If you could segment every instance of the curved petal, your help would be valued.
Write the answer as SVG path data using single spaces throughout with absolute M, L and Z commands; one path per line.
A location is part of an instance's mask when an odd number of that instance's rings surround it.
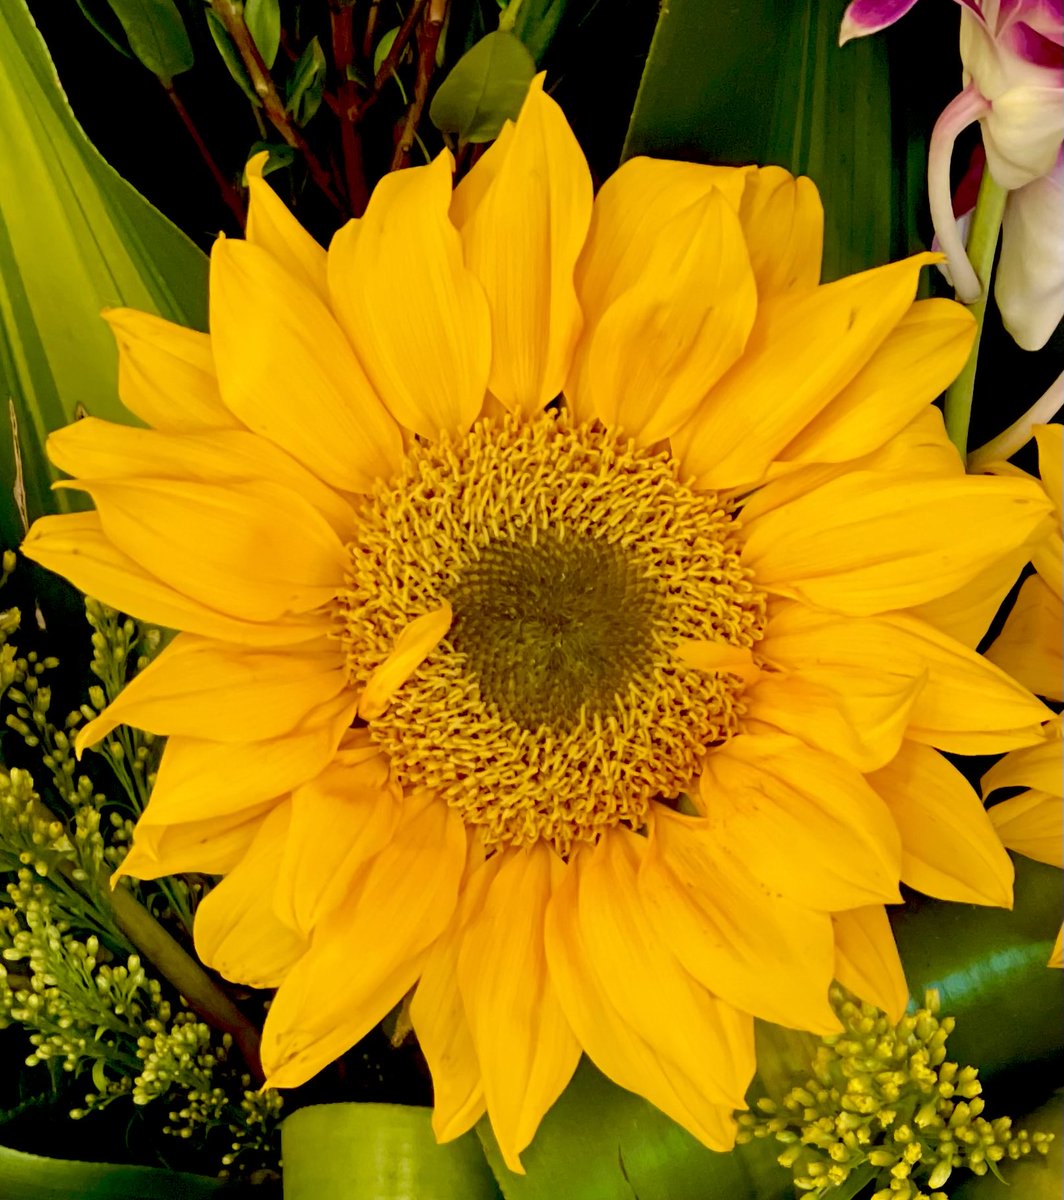
M 455 203 L 451 210 L 462 236 L 466 264 L 483 286 L 491 316 L 492 356 L 488 387 L 507 409 L 531 417 L 562 391 L 583 321 L 573 282 L 574 267 L 588 231 L 592 204 L 591 178 L 582 152 L 559 107 L 542 90 L 542 75 L 531 86 L 517 121 L 501 152 L 491 156 L 489 186 L 481 189 L 477 166 L 459 188 L 478 192 L 475 204 Z
M 811 292 L 819 284 L 822 258 L 824 213 L 815 183 L 803 176 L 796 178 L 779 166 L 752 168 L 746 178 L 739 211 L 759 296 L 790 292 Z
M 302 284 L 258 245 L 220 238 L 212 249 L 210 279 L 210 322 L 216 369 L 224 403 L 251 429 L 275 442 L 330 485 L 348 491 L 369 493 L 376 479 L 389 477 L 402 462 L 403 447 L 400 431 L 376 395 L 325 303 L 310 287 Z
M 1002 187 L 1012 191 L 1047 175 L 1054 167 L 1064 134 L 1064 116 L 1060 83 L 1055 86 L 1025 85 L 1011 87 L 999 96 L 993 97 L 990 109 L 982 121 L 988 168 L 994 180 Z
M 223 875 L 235 868 L 255 838 L 264 819 L 275 806 L 273 800 L 235 813 L 177 824 L 155 825 L 142 820 L 136 825 L 131 850 L 112 876 L 112 883 L 125 875 L 145 880 L 185 873 Z M 150 803 L 144 814 L 150 811 Z
M 856 471 L 828 482 L 771 511 L 745 521 L 746 539 L 742 561 L 753 570 L 757 583 L 769 591 L 834 611 L 858 617 L 916 605 L 954 591 L 1024 542 L 1047 517 L 1050 505 L 1033 480 L 977 477 L 911 478 L 884 472 Z
M 549 968 L 564 1011 L 582 1046 L 600 1069 L 617 1083 L 647 1098 L 712 1149 L 729 1149 L 734 1141 L 735 1125 L 732 1110 L 740 1106 L 754 1069 L 753 1020 L 711 996 L 688 975 L 656 935 L 640 901 L 637 887 L 641 839 L 619 827 L 601 840 L 593 851 L 577 854 L 553 898 L 547 915 L 546 944 Z M 712 1073 L 704 1070 L 705 1063 L 715 1064 Z
M 1064 799 L 1055 794 L 1031 790 L 989 808 L 989 818 L 1004 844 L 1009 848 L 1030 858 L 1059 867 L 1064 866 L 1062 847 L 1064 840 Z M 1057 777 L 1055 788 L 1060 789 L 1060 751 L 1058 742 L 1056 755 Z
M 1060 214 L 1064 206 L 1064 158 L 1062 154 L 1052 172 L 1011 193 L 1007 199 L 1003 221 L 1001 253 L 995 276 L 994 294 L 1006 329 L 1024 350 L 1038 350 L 1044 346 L 1064 316 L 1064 231 Z
M 900 1021 L 908 1004 L 909 990 L 886 911 L 882 906 L 866 906 L 835 914 L 833 918 L 836 940 L 836 980 L 864 1000 L 882 1009 L 893 1023 Z
M 321 774 L 294 790 L 291 801 L 292 817 L 287 840 L 275 873 L 274 911 L 287 926 L 309 936 L 318 923 L 336 908 L 365 864 L 385 847 L 395 832 L 401 816 L 400 790 L 389 781 L 389 765 L 365 731 L 356 731 L 350 743 Z
M 838 1031 L 840 1025 L 827 999 L 834 966 L 834 942 L 829 915 L 796 905 L 754 878 L 715 842 L 705 823 L 657 807 L 639 877 L 640 893 L 655 927 L 684 968 L 711 992 L 743 1011 L 785 1026 L 825 1034 Z
M 355 513 L 344 499 L 270 441 L 244 430 L 224 430 L 182 435 L 168 434 L 110 423 L 88 416 L 51 434 L 46 443 L 50 461 L 70 475 L 89 480 L 152 478 L 217 483 L 271 480 L 290 488 L 316 508 L 344 542 L 352 539 L 356 531 Z
M 1008 787 L 1022 787 L 1034 789 L 1051 794 L 1060 794 L 1062 783 L 1061 766 L 1062 752 L 1060 718 L 1048 728 L 1046 740 L 1041 744 L 1012 752 L 993 765 L 983 776 L 981 782 L 981 791 L 984 798 L 996 789 Z
M 875 33 L 889 26 L 906 14 L 915 4 L 917 0 L 851 0 L 845 11 L 840 29 L 839 38 L 840 47 L 853 38 Z
M 218 387 L 210 337 L 206 334 L 180 326 L 153 315 L 126 308 L 105 309 L 102 315 L 115 337 L 119 353 L 118 390 L 122 403 L 139 418 L 160 431 L 178 433 L 242 427 L 237 418 L 223 403 Z
M 195 950 L 202 961 L 231 981 L 259 988 L 276 987 L 307 948 L 308 941 L 282 924 L 273 914 L 270 903 L 272 883 L 284 848 L 289 822 L 289 805 L 285 803 L 274 808 L 262 822 L 254 839 L 238 864 L 200 902 L 196 911 L 194 926 Z
M 882 344 L 848 384 L 781 450 L 780 458 L 789 462 L 840 462 L 854 459 L 878 449 L 919 415 L 954 379 L 967 359 L 975 331 L 975 321 L 966 308 L 950 300 L 936 299 L 915 302 Z
M 375 188 L 363 219 L 340 229 L 329 248 L 328 279 L 332 305 L 365 370 L 391 414 L 408 429 L 433 440 L 443 432 L 463 433 L 478 415 L 484 399 L 492 355 L 491 319 L 482 287 L 463 262 L 461 240 L 448 215 L 453 159 L 445 150 L 428 166 L 404 169 L 384 176 Z
M 291 614 L 308 612 L 332 599 L 342 583 L 348 555 L 328 521 L 297 493 L 274 482 L 247 481 L 219 484 L 141 478 L 67 481 L 63 484 L 87 492 L 95 502 L 103 532 L 114 546 L 160 580 L 203 604 L 249 622 L 272 622 Z
M 315 709 L 339 695 L 346 685 L 346 675 L 335 646 L 326 640 L 295 650 L 250 650 L 181 633 L 160 655 L 130 681 L 103 713 L 80 729 L 75 743 L 79 754 L 123 723 L 161 735 L 174 735 L 236 743 L 261 740 L 289 733 Z
M 986 651 L 986 659 L 1036 694 L 1057 701 L 1064 699 L 1064 641 L 1061 600 L 1038 574 L 1033 574 L 1024 581 L 1000 634 Z
M 908 740 L 888 766 L 868 776 L 868 782 L 886 803 L 902 837 L 901 877 L 906 884 L 928 895 L 963 903 L 1012 907 L 1013 868 L 976 793 L 962 774 L 934 749 Z
M 452 611 L 450 603 L 445 600 L 441 607 L 416 618 L 403 628 L 384 662 L 373 672 L 362 691 L 359 701 L 359 715 L 365 720 L 371 721 L 385 711 L 395 693 L 429 656 L 451 627 Z
M 466 874 L 454 919 L 430 949 L 410 1007 L 410 1019 L 431 1072 L 433 1085 L 433 1105 L 432 1126 L 438 1141 L 446 1142 L 466 1132 L 485 1113 L 485 1098 L 479 1063 L 457 978 L 458 957 L 466 925 L 472 915 L 480 909 L 486 888 L 493 878 L 498 865 L 498 855 L 485 862 L 476 863 Z
M 973 650 L 981 641 L 1028 559 L 1028 549 L 1022 546 L 987 567 L 961 588 L 907 610 L 910 615 L 930 625 Z
M 708 755 L 698 785 L 699 801 L 710 835 L 754 877 L 799 904 L 822 911 L 832 911 L 874 901 L 897 900 L 901 852 L 900 837 L 887 808 L 857 771 L 832 757 L 785 735 L 740 734 Z
M 705 395 L 743 352 L 757 311 L 757 292 L 739 219 L 722 195 L 713 189 L 661 223 L 641 246 L 642 265 L 629 287 L 591 320 L 574 365 L 573 397 L 576 411 L 590 414 L 649 445 L 671 434 L 687 420 Z
M 268 1012 L 263 1032 L 262 1057 L 269 1087 L 292 1087 L 304 1082 L 361 1038 L 404 996 L 417 979 L 429 947 L 452 920 L 466 857 L 466 836 L 459 817 L 429 793 L 415 793 L 404 800 L 401 822 L 387 846 L 366 866 L 341 904 L 316 927 L 310 949 L 286 976 Z
M 261 151 L 250 158 L 246 165 L 249 200 L 246 233 L 247 242 L 265 251 L 303 285 L 309 287 L 324 299 L 327 295 L 326 272 L 327 253 L 307 232 L 264 178 L 263 171 L 269 156 L 268 151 Z
M 674 452 L 701 487 L 720 489 L 752 485 L 760 481 L 772 461 L 853 378 L 901 320 L 913 302 L 920 268 L 937 260 L 937 255 L 919 254 L 898 263 L 857 274 L 806 292 L 771 296 L 762 301 L 742 358 L 716 385 L 692 419 L 673 439 Z
M 319 774 L 333 758 L 342 737 L 354 717 L 355 701 L 349 693 L 343 692 L 310 712 L 291 731 L 266 740 L 238 743 L 178 735 L 168 738 L 149 803 L 140 819 L 143 825 L 167 825 L 231 815 L 283 795 Z
M 507 850 L 496 855 L 500 860 L 478 908 L 470 914 L 457 961 L 458 982 L 478 1060 L 489 1118 L 508 1168 L 521 1173 L 520 1154 L 531 1141 L 542 1118 L 571 1079 L 582 1050 L 565 1018 L 548 973 L 544 947 L 544 922 L 547 905 L 566 868 L 561 859 L 543 843 L 526 850 Z

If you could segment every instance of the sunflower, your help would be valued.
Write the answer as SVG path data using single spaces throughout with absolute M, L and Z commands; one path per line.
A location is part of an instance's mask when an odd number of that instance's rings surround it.
M 1064 702 L 1064 655 L 1061 648 L 1064 607 L 1062 600 L 1062 442 L 1064 431 L 1061 425 L 1035 426 L 1042 486 L 1054 507 L 1054 521 L 1043 537 L 1036 539 L 1030 552 L 1035 571 L 1023 583 L 1001 633 L 987 650 L 987 658 L 1039 695 L 1058 703 Z M 990 820 L 1007 847 L 1036 860 L 1063 867 L 1062 851 L 1064 810 L 1061 717 L 1050 723 L 1050 736 L 1044 743 L 1009 753 L 982 777 L 984 797 L 1001 788 L 1020 788 L 1024 790 L 989 809 Z M 1060 931 L 1048 965 L 1064 968 L 1064 930 Z
M 729 1148 L 755 1063 L 753 1017 L 822 1033 L 840 1028 L 828 1000 L 832 978 L 895 1014 L 908 997 L 883 905 L 899 900 L 899 880 L 940 897 L 1007 905 L 1012 868 L 974 791 L 934 748 L 974 754 L 1037 745 L 1049 713 L 1029 692 L 974 652 L 990 596 L 1051 507 L 1033 480 L 967 477 L 930 402 L 962 366 L 972 340 L 972 319 L 952 301 L 912 301 L 927 254 L 819 286 L 823 214 L 814 185 L 780 171 L 631 159 L 593 197 L 589 171 L 564 117 L 536 81 L 518 119 L 453 191 L 451 155 L 382 179 L 362 219 L 342 227 L 326 253 L 300 228 L 251 163 L 247 240 L 218 240 L 211 256 L 209 337 L 129 310 L 108 314 L 120 348 L 119 394 L 150 431 L 85 419 L 50 438 L 51 458 L 95 504 L 95 512 L 40 519 L 24 551 L 114 607 L 183 631 L 77 739 L 82 750 L 125 721 L 170 739 L 123 872 L 143 879 L 186 870 L 224 875 L 196 913 L 195 942 L 203 959 L 230 980 L 277 989 L 262 1035 L 268 1083 L 297 1086 L 353 1045 L 414 988 L 409 1015 L 434 1076 L 436 1135 L 453 1139 L 486 1113 L 512 1168 L 585 1052 L 615 1082 L 644 1096 L 711 1147 Z

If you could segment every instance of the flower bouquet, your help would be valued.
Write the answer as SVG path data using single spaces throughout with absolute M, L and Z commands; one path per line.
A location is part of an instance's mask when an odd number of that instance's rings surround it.
M 1064 269 L 1060 4 L 1042 0 L 723 6 L 678 0 L 655 14 L 604 0 L 243 0 L 0 0 L 0 372 L 5 392 L 0 613 L 0 861 L 8 900 L 0 912 L 0 1193 L 17 1197 L 280 1197 L 290 1200 L 784 1200 L 1040 1200 L 1061 1188 L 1061 432 Z

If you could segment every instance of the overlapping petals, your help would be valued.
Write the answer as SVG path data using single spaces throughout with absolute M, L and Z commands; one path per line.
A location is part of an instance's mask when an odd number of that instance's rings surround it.
M 727 1149 L 754 1069 L 753 1017 L 826 1033 L 837 1027 L 827 997 L 832 977 L 897 1015 L 907 992 L 883 905 L 900 900 L 899 882 L 967 903 L 1009 904 L 1012 870 L 976 797 L 938 751 L 1041 753 L 1047 710 L 1004 671 L 973 653 L 990 600 L 1008 586 L 1035 538 L 1046 563 L 1052 496 L 1024 477 L 967 478 L 929 403 L 967 357 L 973 321 L 955 304 L 913 301 L 927 254 L 820 286 L 823 215 L 814 185 L 775 168 L 720 168 L 632 159 L 591 199 L 590 174 L 561 112 L 536 83 L 519 117 L 455 191 L 450 157 L 385 178 L 361 221 L 345 225 L 326 252 L 305 235 L 262 177 L 260 158 L 249 164 L 251 207 L 247 241 L 219 241 L 212 258 L 210 336 L 121 310 L 108 314 L 120 345 L 120 394 L 150 430 L 85 421 L 51 439 L 52 458 L 96 504 L 96 512 L 38 521 L 23 550 L 109 604 L 182 632 L 78 738 L 81 751 L 126 721 L 170 738 L 123 873 L 148 878 L 184 870 L 225 876 L 199 908 L 195 939 L 203 959 L 229 978 L 278 989 L 265 1026 L 262 1058 L 272 1085 L 297 1086 L 346 1050 L 414 989 L 409 1011 L 435 1080 L 437 1137 L 458 1137 L 486 1112 L 512 1169 L 585 1052 L 613 1081 L 646 1097 L 708 1145 Z M 403 790 L 372 730 L 452 627 L 449 603 L 418 616 L 397 632 L 362 691 L 352 688 L 334 612 L 368 494 L 393 482 L 414 439 L 458 439 L 485 413 L 533 418 L 560 393 L 575 421 L 598 421 L 674 460 L 681 478 L 737 516 L 743 571 L 769 601 L 765 636 L 742 645 L 697 639 L 675 647 L 677 671 L 726 672 L 745 687 L 740 732 L 710 751 L 686 793 L 697 811 L 653 800 L 645 828 L 610 825 L 564 858 L 547 846 L 487 846 L 432 789 Z

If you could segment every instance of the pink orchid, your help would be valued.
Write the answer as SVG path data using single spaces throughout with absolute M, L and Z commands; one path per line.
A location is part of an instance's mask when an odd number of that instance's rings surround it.
M 941 114 L 932 133 L 928 170 L 929 203 L 939 243 L 947 255 L 957 296 L 969 303 L 978 298 L 982 288 L 965 254 L 963 234 L 954 217 L 950 191 L 950 162 L 957 135 L 977 119 L 981 123 L 988 170 L 996 183 L 1010 192 L 1005 211 L 1002 254 L 994 291 L 1007 328 L 1021 346 L 1033 350 L 1044 344 L 1064 313 L 1064 210 L 1060 203 L 1064 179 L 1060 159 L 1064 127 L 1064 60 L 1062 56 L 1062 0 L 957 0 L 961 7 L 960 47 L 964 88 Z M 910 10 L 918 0 L 853 0 L 846 10 L 840 32 L 840 43 L 888 27 Z

